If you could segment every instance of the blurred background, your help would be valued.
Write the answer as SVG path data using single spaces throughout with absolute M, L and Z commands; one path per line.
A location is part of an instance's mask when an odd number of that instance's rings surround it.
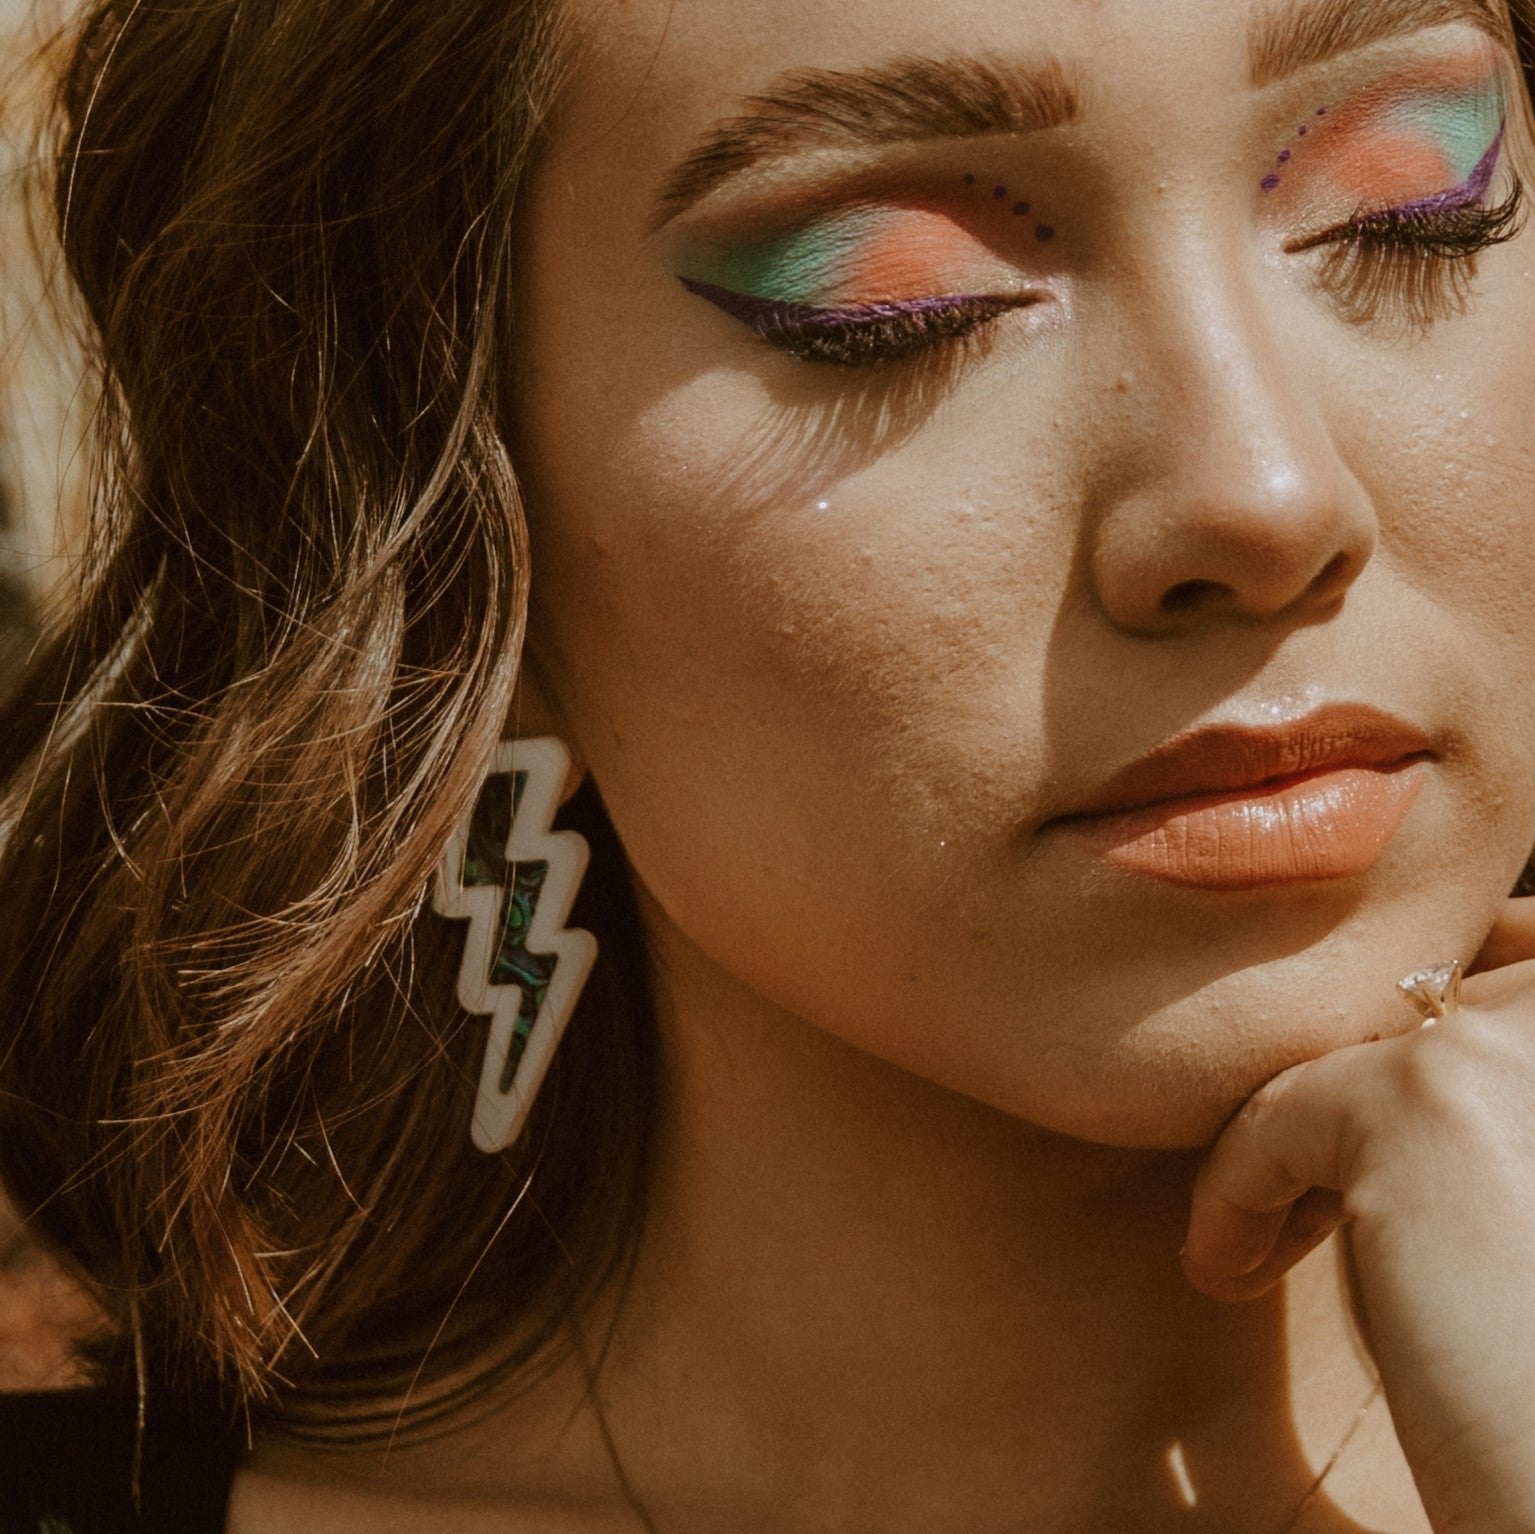
M 45 616 L 66 598 L 72 542 L 84 496 L 82 437 L 89 404 L 81 388 L 82 369 L 46 239 L 47 221 L 39 175 L 41 122 L 64 9 L 58 3 L 40 7 L 31 0 L 0 0 L 0 693 L 13 682 Z M 0 1192 L 0 1390 L 50 1388 L 75 1383 L 79 1377 L 69 1358 L 69 1339 L 89 1326 L 95 1312 L 83 1293 L 33 1242 Z M 12 1037 L 6 1019 L 0 1019 L 0 1048 L 25 1048 L 25 1040 Z

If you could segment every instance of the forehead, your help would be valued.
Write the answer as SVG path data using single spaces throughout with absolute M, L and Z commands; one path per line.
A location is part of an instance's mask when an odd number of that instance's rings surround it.
M 567 208 L 606 219 L 642 239 L 729 177 L 717 160 L 726 144 L 739 156 L 743 121 L 768 119 L 768 153 L 746 146 L 755 168 L 789 163 L 807 141 L 805 101 L 796 97 L 809 74 L 816 110 L 848 83 L 855 94 L 869 76 L 884 76 L 875 92 L 889 102 L 888 78 L 911 64 L 979 63 L 1031 91 L 1040 80 L 1065 82 L 1066 116 L 1084 124 L 1106 154 L 1153 156 L 1162 164 L 1220 152 L 1225 129 L 1241 130 L 1241 113 L 1276 85 L 1332 60 L 1443 26 L 1508 40 L 1508 0 L 769 0 L 566 0 L 574 42 L 567 90 L 542 155 L 542 181 L 565 187 Z M 881 135 L 885 143 L 950 136 L 919 109 Z M 986 133 L 1047 124 L 1009 120 L 1004 109 L 989 105 Z M 867 121 L 867 97 L 850 96 L 832 108 L 846 121 Z M 775 146 L 776 120 L 788 126 Z M 1060 102 L 1042 117 L 1055 121 Z
M 1084 84 L 1150 76 L 1187 82 L 1189 92 L 1210 85 L 1262 87 L 1294 69 L 1384 39 L 1439 25 L 1465 24 L 1499 36 L 1508 34 L 1508 0 L 937 0 L 640 0 L 570 0 L 578 38 L 568 114 L 594 127 L 605 121 L 617 135 L 669 126 L 695 130 L 799 69 L 859 70 L 896 56 L 942 57 L 964 52 L 1027 64 L 1058 59 Z

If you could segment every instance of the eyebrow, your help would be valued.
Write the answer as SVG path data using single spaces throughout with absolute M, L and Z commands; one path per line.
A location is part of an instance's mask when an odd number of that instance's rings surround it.
M 862 70 L 793 69 L 777 77 L 765 90 L 742 99 L 737 113 L 715 124 L 665 179 L 658 193 L 650 230 L 657 231 L 728 180 L 757 163 L 814 148 L 870 147 L 921 140 L 1038 132 L 1080 121 L 1082 94 L 1066 64 L 1051 56 L 1032 63 L 1005 62 L 993 56 L 903 56 Z M 1273 3 L 1254 13 L 1248 45 L 1250 83 L 1258 89 L 1346 53 L 1431 27 L 1469 22 L 1506 47 L 1514 43 L 1510 26 L 1498 0 L 1310 0 L 1309 4 Z
M 1307 5 L 1268 5 L 1255 15 L 1249 42 L 1249 68 L 1251 85 L 1260 88 L 1341 55 L 1417 31 L 1457 23 L 1474 25 L 1504 47 L 1514 42 L 1509 22 L 1497 0 L 1315 0 Z
M 796 69 L 781 75 L 763 92 L 743 99 L 739 113 L 716 124 L 669 175 L 660 190 L 652 229 L 658 229 L 730 178 L 759 161 L 813 148 L 877 146 L 933 138 L 966 138 L 992 134 L 1034 132 L 1075 122 L 1081 113 L 1080 97 L 1061 62 L 1052 58 L 1033 65 L 1009 63 L 983 56 L 924 57 L 907 55 L 864 70 Z

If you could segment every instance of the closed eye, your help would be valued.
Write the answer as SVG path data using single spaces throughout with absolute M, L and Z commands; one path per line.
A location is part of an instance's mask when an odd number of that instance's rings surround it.
M 913 299 L 819 307 L 738 293 L 717 285 L 683 276 L 683 287 L 734 317 L 767 342 L 797 359 L 846 366 L 857 366 L 912 357 L 944 343 L 962 339 L 1003 314 L 1041 302 L 1045 296 L 1037 291 L 1009 294 L 951 294 Z

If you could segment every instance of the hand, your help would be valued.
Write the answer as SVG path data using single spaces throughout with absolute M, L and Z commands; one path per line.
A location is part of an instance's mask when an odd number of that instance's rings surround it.
M 1346 1224 L 1355 1283 L 1397 1432 L 1432 1525 L 1441 1534 L 1535 1534 L 1535 899 L 1511 901 L 1466 981 L 1460 1013 L 1435 1027 L 1338 1050 L 1280 1073 L 1256 1093 L 1225 1127 L 1197 1176 L 1183 1265 L 1194 1287 L 1216 1299 L 1241 1300 L 1263 1292 L 1340 1223 Z

